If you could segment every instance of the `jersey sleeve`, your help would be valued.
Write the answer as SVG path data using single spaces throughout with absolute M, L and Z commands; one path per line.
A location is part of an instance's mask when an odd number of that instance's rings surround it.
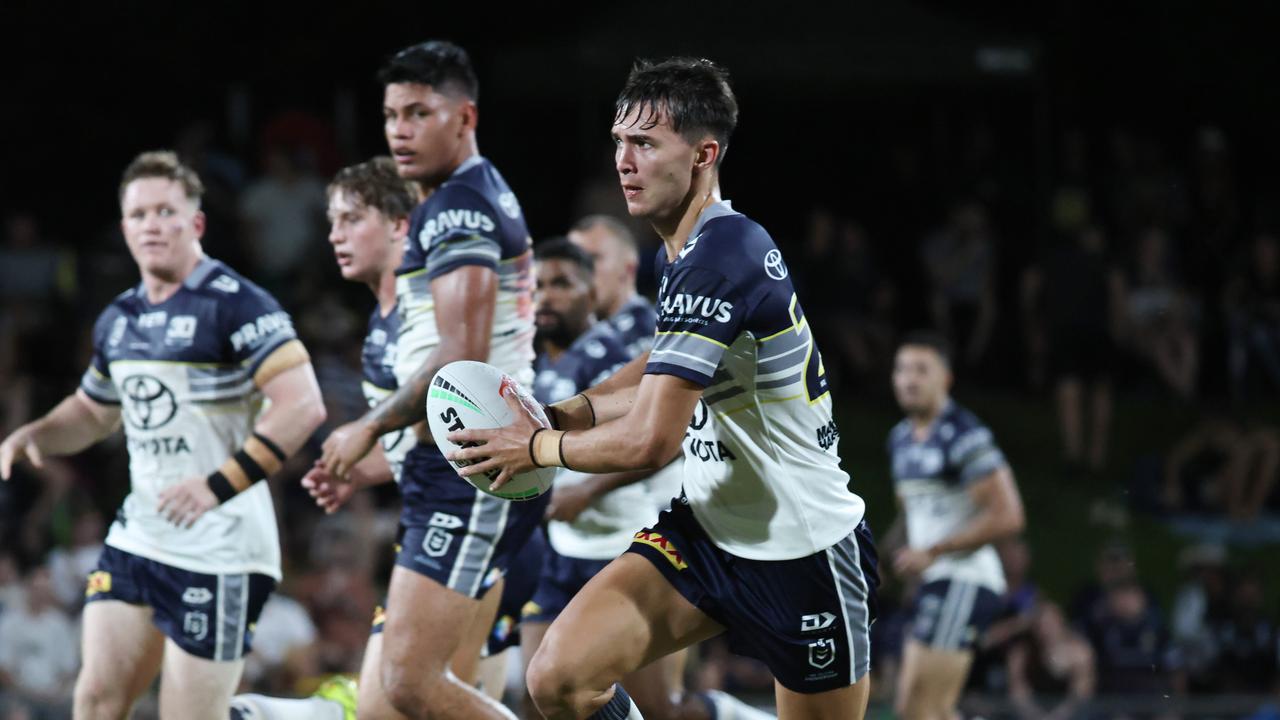
M 413 238 L 423 255 L 428 278 L 433 280 L 462 266 L 473 265 L 496 270 L 502 255 L 501 231 L 491 204 L 478 192 L 461 185 L 449 185 L 440 189 L 428 201 Z
M 995 443 L 993 435 L 989 429 L 978 424 L 960 433 L 950 445 L 948 452 L 948 459 L 956 471 L 961 485 L 967 485 L 987 475 L 1005 465 L 1006 460 L 1002 452 Z
M 665 374 L 678 376 L 704 387 L 708 386 L 725 351 L 742 329 L 748 310 L 740 292 L 725 276 L 709 268 L 693 265 L 673 273 L 669 286 L 661 293 L 656 335 L 645 372 L 649 374 Z
M 226 300 L 223 331 L 230 347 L 230 361 L 246 368 L 251 375 L 255 373 L 267 357 L 284 344 L 297 338 L 290 316 L 270 294 L 258 288 L 242 283 L 238 291 Z
M 92 335 L 93 349 L 89 366 L 81 378 L 80 387 L 91 399 L 103 404 L 118 405 L 120 400 L 117 390 L 110 376 L 109 364 L 105 351 L 107 346 L 115 335 L 114 343 L 118 343 L 125 330 L 127 320 L 124 315 L 113 313 L 109 307 L 99 317 L 95 324 Z

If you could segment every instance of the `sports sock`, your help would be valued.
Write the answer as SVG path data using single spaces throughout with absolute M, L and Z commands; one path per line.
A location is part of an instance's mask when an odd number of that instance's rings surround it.
M 620 684 L 614 684 L 615 692 L 613 698 L 604 706 L 591 715 L 587 720 L 643 720 L 643 716 Z
M 295 699 L 285 698 L 276 698 L 255 694 L 237 695 L 232 699 L 230 715 L 231 720 L 345 720 L 344 708 L 336 702 L 316 697 Z

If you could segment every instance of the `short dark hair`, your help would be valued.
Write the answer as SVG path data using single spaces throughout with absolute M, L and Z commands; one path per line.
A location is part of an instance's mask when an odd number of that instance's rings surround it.
M 147 178 L 162 178 L 177 182 L 182 186 L 185 195 L 199 207 L 204 191 L 204 187 L 197 173 L 191 168 L 183 163 L 175 152 L 165 150 L 143 152 L 136 156 L 125 169 L 119 187 L 119 199 L 122 203 L 128 185 L 136 180 Z
M 384 87 L 389 84 L 404 83 L 428 85 L 438 92 L 461 94 L 473 101 L 478 101 L 479 84 L 469 56 L 465 50 L 452 42 L 441 40 L 430 40 L 404 48 L 391 57 L 378 72 L 377 79 Z
M 354 196 L 365 206 L 375 208 L 389 219 L 395 220 L 409 217 L 417 203 L 415 195 L 408 182 L 399 176 L 395 163 L 389 156 L 380 156 L 364 162 L 344 168 L 337 173 L 327 188 L 328 195 L 341 191 Z
M 558 260 L 566 260 L 576 265 L 585 279 L 590 280 L 594 273 L 594 260 L 586 251 L 563 236 L 554 236 L 540 242 L 534 246 L 535 261 Z
M 636 123 L 644 130 L 656 126 L 664 113 L 673 130 L 692 141 L 704 134 L 710 134 L 719 142 L 721 150 L 716 163 L 722 161 L 737 122 L 738 104 L 729 83 L 728 71 L 709 60 L 684 57 L 676 57 L 657 62 L 641 59 L 636 62 L 616 102 L 615 123 L 621 122 L 634 111 L 638 112 Z
M 939 332 L 928 329 L 919 329 L 906 333 L 898 344 L 899 349 L 909 346 L 922 347 L 928 348 L 936 352 L 940 357 L 944 365 L 951 366 L 952 352 L 949 341 Z
M 596 226 L 603 226 L 624 245 L 634 252 L 638 249 L 636 238 L 628 226 L 613 216 L 604 214 L 594 214 L 583 217 L 571 226 L 571 232 L 585 232 Z

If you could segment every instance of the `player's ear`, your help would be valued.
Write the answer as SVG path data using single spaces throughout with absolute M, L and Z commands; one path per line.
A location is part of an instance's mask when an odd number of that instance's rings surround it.
M 720 156 L 721 148 L 719 142 L 711 138 L 706 138 L 698 145 L 695 157 L 695 168 L 701 171 L 709 171 L 715 168 L 717 160 Z
M 478 125 L 478 108 L 475 102 L 469 99 L 463 101 L 461 105 L 459 114 L 461 119 L 460 130 L 460 134 L 469 131 L 475 131 Z
M 408 235 L 410 224 L 408 217 L 402 217 L 395 220 L 392 229 L 393 241 L 398 242 L 404 240 Z
M 197 240 L 201 239 L 205 233 L 207 220 L 205 215 L 202 210 L 197 210 L 194 215 L 192 221 L 193 226 Z

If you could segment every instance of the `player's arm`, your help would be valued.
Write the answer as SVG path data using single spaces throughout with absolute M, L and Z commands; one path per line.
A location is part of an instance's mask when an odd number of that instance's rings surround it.
M 913 575 L 921 572 L 943 554 L 967 552 L 1020 532 L 1026 526 L 1022 502 L 1011 471 L 1005 463 L 969 484 L 968 493 L 976 509 L 974 517 L 957 532 L 927 548 L 919 549 L 904 548 L 895 557 L 895 569 L 900 573 Z
M 625 365 L 602 382 L 575 396 L 548 406 L 548 416 L 551 420 L 554 428 L 561 430 L 579 430 L 616 419 L 626 414 L 634 403 L 637 391 L 649 359 L 649 353 L 645 352 Z
M 80 452 L 111 434 L 119 427 L 121 415 L 119 406 L 101 403 L 88 396 L 82 389 L 78 389 L 41 418 L 21 426 L 0 443 L 0 479 L 9 480 L 14 462 L 26 459 L 37 467 L 42 467 L 44 456 L 70 455 Z
M 545 513 L 546 519 L 567 522 L 573 522 L 591 503 L 617 489 L 634 484 L 653 476 L 653 471 L 646 469 L 589 475 L 580 482 L 571 485 L 557 486 Z
M 301 485 L 307 490 L 318 506 L 328 514 L 335 512 L 359 489 L 375 486 L 395 481 L 393 472 L 380 445 L 375 444 L 371 451 L 352 468 L 346 482 L 336 482 L 325 469 L 321 461 L 317 460 L 315 464 L 301 480 Z
M 268 400 L 269 406 L 259 417 L 244 445 L 207 477 L 191 479 L 166 488 L 159 493 L 159 511 L 175 524 L 188 527 L 205 512 L 233 498 L 278 471 L 289 457 L 298 451 L 324 420 L 326 415 L 321 395 L 308 354 L 301 342 L 294 339 L 281 344 L 261 362 L 254 375 L 254 382 Z
M 674 375 L 647 374 L 641 379 L 631 411 L 622 416 L 586 430 L 557 430 L 541 427 L 512 394 L 506 398 L 517 419 L 507 427 L 489 430 L 470 429 L 453 432 L 448 437 L 454 443 L 478 442 L 481 446 L 457 450 L 449 458 L 456 460 L 480 461 L 459 470 L 463 476 L 502 469 L 491 487 L 500 487 L 513 476 L 539 466 L 560 466 L 587 473 L 607 473 L 643 469 L 651 472 L 664 465 L 680 450 L 686 428 L 703 391 L 702 385 Z
M 441 342 L 417 370 L 390 395 L 339 436 L 326 441 L 322 461 L 328 473 L 340 479 L 345 478 L 351 468 L 366 454 L 381 435 L 412 425 L 425 419 L 425 405 L 430 383 L 440 368 L 457 360 L 487 361 L 489 355 L 498 284 L 498 274 L 491 268 L 479 265 L 463 265 L 431 280 L 431 294 L 435 301 L 434 313 Z

